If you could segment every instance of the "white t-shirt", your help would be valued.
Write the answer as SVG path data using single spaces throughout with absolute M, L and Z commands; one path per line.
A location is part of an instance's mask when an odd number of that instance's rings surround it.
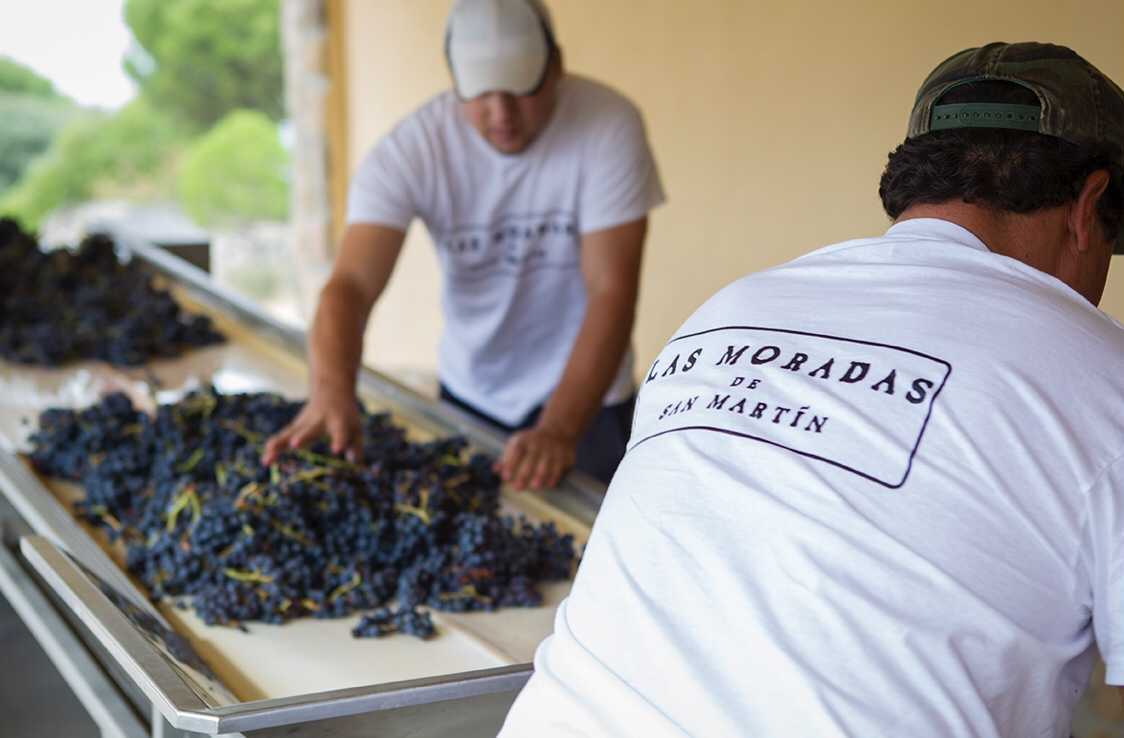
M 514 424 L 545 400 L 559 381 L 584 316 L 586 297 L 579 259 L 581 235 L 640 219 L 665 198 L 640 114 L 627 99 L 602 84 L 569 75 L 560 83 L 558 104 L 550 122 L 524 153 L 506 156 L 493 148 L 462 117 L 453 91 L 441 93 L 397 125 L 362 161 L 350 185 L 348 223 L 377 223 L 405 230 L 416 215 L 425 223 L 435 243 L 444 277 L 442 297 L 445 324 L 439 351 L 439 376 L 454 394 L 507 424 Z M 626 356 L 603 402 L 621 403 L 633 393 L 631 350 Z
M 570 596 L 558 610 L 554 633 L 536 652 L 535 673 L 508 716 L 502 736 L 605 736 L 1015 738 L 1068 736 L 1072 708 L 1088 681 L 1096 633 L 1111 684 L 1124 684 L 1124 331 L 1062 282 L 1012 259 L 989 252 L 971 232 L 944 220 L 922 219 L 896 224 L 884 237 L 837 244 L 729 285 L 698 310 L 659 354 L 641 387 L 629 450 L 610 486 Z

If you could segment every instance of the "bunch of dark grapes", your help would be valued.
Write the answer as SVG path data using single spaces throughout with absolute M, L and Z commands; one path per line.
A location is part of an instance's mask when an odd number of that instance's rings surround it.
M 99 359 L 116 365 L 135 366 L 151 358 L 177 356 L 190 347 L 218 343 L 224 339 L 214 328 L 208 317 L 185 312 L 167 291 L 154 287 L 152 276 L 135 262 L 119 263 L 113 242 L 104 236 L 89 236 L 74 250 L 43 251 L 32 236 L 22 231 L 14 220 L 0 218 L 0 357 L 19 363 L 55 366 L 74 360 Z
M 81 411 L 50 409 L 41 415 L 29 458 L 42 473 L 82 482 L 86 494 L 76 511 L 125 545 L 128 569 L 143 581 L 153 598 L 167 597 L 192 608 L 208 624 L 281 623 L 303 615 L 326 619 L 374 609 L 353 631 L 357 637 L 399 632 L 425 637 L 434 632 L 427 608 L 457 612 L 541 605 L 538 582 L 568 578 L 575 562 L 573 539 L 544 524 L 499 515 L 499 480 L 486 456 L 468 454 L 462 437 L 415 444 L 385 414 L 362 413 L 362 464 L 329 455 L 324 443 L 288 453 L 271 467 L 260 465 L 261 442 L 295 416 L 301 405 L 269 393 L 221 395 L 206 389 L 159 408 L 154 417 L 137 410 L 126 396 L 116 393 Z

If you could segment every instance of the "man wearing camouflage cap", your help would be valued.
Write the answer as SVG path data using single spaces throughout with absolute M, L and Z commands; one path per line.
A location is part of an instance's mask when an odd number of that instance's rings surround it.
M 630 447 L 611 485 L 570 595 L 558 610 L 554 631 L 536 653 L 535 674 L 512 708 L 501 736 L 907 736 L 911 738 L 1067 736 L 1074 705 L 1088 682 L 1096 644 L 1105 658 L 1108 684 L 1124 683 L 1124 329 L 1097 308 L 1112 253 L 1124 250 L 1124 92 L 1071 50 L 1042 43 L 993 44 L 959 53 L 938 66 L 922 86 L 909 121 L 908 137 L 889 157 L 879 191 L 893 225 L 884 236 L 838 243 L 729 285 L 692 315 L 651 364 L 639 396 Z

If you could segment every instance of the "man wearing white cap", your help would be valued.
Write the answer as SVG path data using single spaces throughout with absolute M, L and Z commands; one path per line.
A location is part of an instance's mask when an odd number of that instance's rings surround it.
M 639 112 L 628 100 L 602 84 L 564 73 L 549 13 L 539 0 L 457 0 L 448 19 L 445 49 L 454 87 L 429 101 L 402 121 L 368 153 L 355 174 L 349 195 L 348 224 L 332 275 L 324 289 L 310 335 L 311 386 L 309 402 L 293 423 L 268 442 L 263 458 L 269 463 L 284 447 L 296 447 L 326 433 L 336 452 L 353 452 L 358 430 L 354 388 L 366 318 L 390 277 L 409 224 L 416 215 L 424 222 L 436 245 L 443 274 L 444 331 L 438 352 L 442 397 L 513 433 L 496 468 L 515 487 L 551 487 L 572 464 L 607 481 L 625 449 L 634 395 L 630 343 L 647 213 L 665 199 Z

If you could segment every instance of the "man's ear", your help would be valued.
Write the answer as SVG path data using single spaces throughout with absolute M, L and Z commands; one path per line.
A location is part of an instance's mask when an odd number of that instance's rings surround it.
M 1068 219 L 1068 227 L 1073 238 L 1073 242 L 1077 251 L 1085 253 L 1102 234 L 1101 227 L 1097 214 L 1097 203 L 1107 188 L 1110 180 L 1108 170 L 1101 169 L 1093 172 L 1088 175 L 1073 205 L 1070 209 Z
M 548 63 L 552 66 L 551 73 L 559 75 L 560 78 L 564 72 L 564 68 L 562 52 L 561 48 L 557 46 L 553 46 L 551 58 Z

